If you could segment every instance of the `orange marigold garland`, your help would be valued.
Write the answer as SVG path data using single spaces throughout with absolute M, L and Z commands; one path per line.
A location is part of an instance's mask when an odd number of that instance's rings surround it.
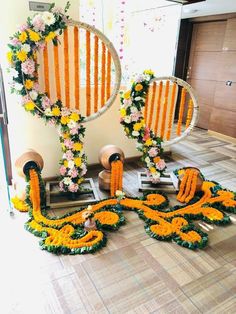
M 181 95 L 180 105 L 179 110 L 179 114 L 178 118 L 176 134 L 179 136 L 181 135 L 181 130 L 183 118 L 184 108 L 186 97 L 186 89 L 184 88 L 182 88 Z
M 124 222 L 124 218 L 122 214 L 114 210 L 118 204 L 124 209 L 136 211 L 140 217 L 146 222 L 145 231 L 152 237 L 161 240 L 174 240 L 177 244 L 191 249 L 202 248 L 207 244 L 208 235 L 197 228 L 190 223 L 193 219 L 201 219 L 210 223 L 221 224 L 225 224 L 230 222 L 230 217 L 226 215 L 220 210 L 236 212 L 236 198 L 233 192 L 225 190 L 214 182 L 203 181 L 202 188 L 202 196 L 189 204 L 180 207 L 176 207 L 165 210 L 168 203 L 167 197 L 161 194 L 155 192 L 151 192 L 140 199 L 134 199 L 123 196 L 122 199 L 114 198 L 103 200 L 91 206 L 91 210 L 97 223 L 97 227 L 115 230 Z M 32 207 L 31 214 L 31 218 L 26 225 L 26 229 L 36 235 L 45 238 L 41 242 L 41 247 L 53 253 L 72 254 L 77 254 L 93 252 L 105 245 L 105 237 L 102 231 L 96 230 L 85 232 L 82 228 L 84 221 L 83 213 L 88 210 L 87 208 L 59 217 L 51 218 L 45 211 L 41 209 L 41 198 L 40 175 L 36 170 L 30 169 L 30 194 Z M 196 175 L 193 171 L 191 175 Z M 186 168 L 182 171 L 186 172 Z
M 122 186 L 123 170 L 123 165 L 122 161 L 118 160 L 117 161 L 113 161 L 111 164 L 111 176 L 110 189 L 110 193 L 111 197 L 114 197 L 117 190 L 122 190 Z
M 189 99 L 188 106 L 187 116 L 186 121 L 186 129 L 189 127 L 191 120 L 193 112 L 193 103 L 192 99 Z

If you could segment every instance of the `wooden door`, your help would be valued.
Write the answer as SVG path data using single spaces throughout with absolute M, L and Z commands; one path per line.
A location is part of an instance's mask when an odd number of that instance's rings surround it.
M 236 137 L 236 104 L 236 18 L 223 21 L 209 22 L 194 24 L 189 63 L 188 80 L 196 91 L 198 96 L 200 108 L 200 116 L 198 126 L 203 128 L 208 129 L 231 136 Z M 229 85 L 227 85 L 226 81 L 229 81 Z

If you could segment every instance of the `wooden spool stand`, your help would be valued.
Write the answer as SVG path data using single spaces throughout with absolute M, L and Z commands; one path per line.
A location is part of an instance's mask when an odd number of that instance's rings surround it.
M 61 192 L 59 189 L 59 180 L 55 180 L 49 181 L 46 182 L 46 205 L 52 209 L 57 208 L 73 207 L 87 205 L 94 203 L 100 200 L 99 196 L 92 178 L 86 178 L 81 185 L 82 190 L 77 192 L 78 193 L 73 193 L 69 194 Z
M 160 182 L 156 183 L 157 184 L 152 183 L 150 179 L 147 175 L 147 174 L 143 172 L 139 172 L 138 175 L 138 179 L 139 191 L 141 191 L 160 190 L 166 193 L 176 194 L 178 190 L 178 179 L 173 172 L 164 174 L 160 178 Z

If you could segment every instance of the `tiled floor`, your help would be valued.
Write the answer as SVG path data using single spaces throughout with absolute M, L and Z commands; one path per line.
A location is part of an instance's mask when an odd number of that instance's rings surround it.
M 233 224 L 224 227 L 214 226 L 200 222 L 203 229 L 209 233 L 209 246 L 205 249 L 194 252 L 183 248 L 173 243 L 166 243 L 152 239 L 145 233 L 142 222 L 134 212 L 125 212 L 127 223 L 118 232 L 108 233 L 108 243 L 106 247 L 94 255 L 72 256 L 55 256 L 39 249 L 38 244 L 39 239 L 24 231 L 23 225 L 27 218 L 27 214 L 16 213 L 14 218 L 10 218 L 6 213 L 2 211 L 0 222 L 1 243 L 0 270 L 0 283 L 1 293 L 0 312 L 4 314 L 26 314 L 45 313 L 49 314 L 120 313 L 236 313 L 236 215 L 231 215 Z M 168 169 L 189 165 L 199 167 L 207 178 L 216 180 L 226 187 L 236 191 L 236 145 L 208 135 L 205 131 L 197 129 L 188 139 L 172 147 L 172 157 L 168 161 Z M 139 163 L 132 162 L 126 165 L 124 178 L 125 192 L 131 195 L 138 195 L 137 186 L 137 171 L 140 167 Z M 99 169 L 93 169 L 91 173 L 95 179 Z M 104 193 L 100 192 L 101 198 Z

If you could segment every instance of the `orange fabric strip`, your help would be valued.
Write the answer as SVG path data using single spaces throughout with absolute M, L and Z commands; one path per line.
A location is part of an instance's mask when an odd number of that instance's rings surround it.
M 161 138 L 164 139 L 166 124 L 166 116 L 168 104 L 168 100 L 169 92 L 170 81 L 168 80 L 166 81 L 165 94 L 163 108 L 162 117 L 161 134 Z
M 90 67 L 91 69 L 90 62 L 91 53 L 90 48 L 91 50 L 90 43 L 90 33 L 87 29 L 86 32 L 86 116 L 89 116 L 91 113 L 91 88 L 90 83 L 91 85 L 90 78 Z
M 157 134 L 158 127 L 160 115 L 161 99 L 163 87 L 163 81 L 160 81 L 159 85 L 158 94 L 157 106 L 156 117 L 154 129 L 154 133 Z
M 172 87 L 171 101 L 171 105 L 169 115 L 168 127 L 167 134 L 167 140 L 169 140 L 171 135 L 172 125 L 173 127 L 172 121 L 173 119 L 174 107 L 176 96 L 176 83 L 174 83 Z
M 188 128 L 190 124 L 192 118 L 193 110 L 193 103 L 192 99 L 189 99 L 188 105 L 188 109 L 186 121 L 186 128 Z
M 182 88 L 180 104 L 179 111 L 178 121 L 177 124 L 176 134 L 179 136 L 181 135 L 181 130 L 183 117 L 185 101 L 186 97 L 186 89 L 184 88 Z
M 70 97 L 69 80 L 70 82 L 69 73 L 69 58 L 68 41 L 68 29 L 65 29 L 64 33 L 64 70 L 65 88 L 65 104 L 68 109 L 70 106 Z
M 106 87 L 106 101 L 110 98 L 111 88 L 111 54 L 109 50 L 107 50 L 107 79 L 106 84 L 107 82 Z
M 80 86 L 79 67 L 79 31 L 77 26 L 75 26 L 74 29 L 74 82 L 75 88 L 74 92 L 75 104 L 75 108 L 79 110 L 80 102 Z
M 145 101 L 144 114 L 144 119 L 146 124 L 147 118 L 148 109 L 149 103 L 149 99 L 150 93 L 149 95 L 150 91 L 150 87 L 149 87 L 147 92 Z
M 154 109 L 155 98 L 156 94 L 156 87 L 157 85 L 155 81 L 153 84 L 152 91 L 151 106 L 149 114 L 149 118 L 148 127 L 151 128 L 152 121 Z
M 49 71 L 48 54 L 48 49 L 47 45 L 46 45 L 43 51 L 44 65 L 44 77 L 45 91 L 48 95 L 49 98 L 50 96 L 50 90 L 49 75 Z
M 101 107 L 103 107 L 105 103 L 105 75 L 106 75 L 105 71 L 106 67 L 105 69 L 106 63 L 106 48 L 104 43 L 102 43 L 102 64 L 101 69 L 102 73 L 101 74 Z
M 60 78 L 59 63 L 58 50 L 58 46 L 53 46 L 54 58 L 54 72 L 55 76 L 56 88 L 57 99 L 61 100 L 61 89 Z
M 94 37 L 94 112 L 97 112 L 98 108 L 98 56 L 99 44 L 98 37 L 96 34 Z

